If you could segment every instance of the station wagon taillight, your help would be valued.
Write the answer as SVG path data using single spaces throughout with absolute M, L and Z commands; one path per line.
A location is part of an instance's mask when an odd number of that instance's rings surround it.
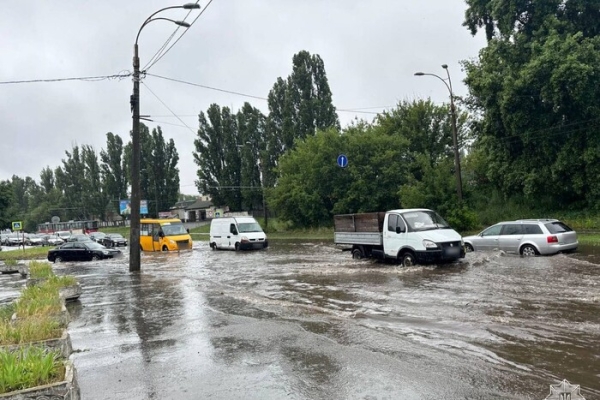
M 547 243 L 558 243 L 558 239 L 557 236 L 553 236 L 555 235 L 551 236 L 548 236 L 547 239 Z

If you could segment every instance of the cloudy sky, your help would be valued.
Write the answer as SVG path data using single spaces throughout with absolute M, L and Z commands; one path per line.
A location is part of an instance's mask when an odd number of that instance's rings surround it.
M 214 0 L 199 0 L 204 12 L 172 49 L 147 71 L 151 74 L 259 97 L 266 97 L 277 77 L 286 77 L 291 71 L 291 57 L 301 49 L 318 54 L 324 59 L 335 106 L 341 110 L 361 110 L 338 112 L 343 126 L 356 118 L 371 120 L 376 112 L 395 105 L 398 101 L 429 97 L 437 103 L 448 102 L 448 90 L 435 77 L 415 77 L 413 72 L 422 71 L 445 75 L 441 64 L 448 64 L 457 96 L 467 94 L 459 61 L 474 58 L 485 44 L 483 35 L 472 37 L 462 24 L 466 7 L 464 0 Z M 0 82 L 111 75 L 131 71 L 133 46 L 138 29 L 147 17 L 161 8 L 184 3 L 162 0 L 92 0 L 30 1 L 5 0 L 0 15 Z M 106 132 L 113 132 L 128 141 L 132 122 L 129 103 L 132 86 L 131 78 L 96 81 L 70 81 L 43 83 L 0 84 L 0 120 L 1 138 L 0 179 L 8 179 L 13 175 L 38 179 L 40 171 L 47 165 L 54 169 L 75 145 L 92 145 L 98 153 L 106 145 Z M 192 156 L 198 113 L 214 103 L 237 110 L 247 101 L 267 113 L 266 101 L 146 76 L 141 87 L 141 113 L 152 116 L 151 128 L 161 124 L 166 138 L 174 138 L 180 157 L 181 192 L 195 195 L 196 168 Z M 156 21 L 144 28 L 139 41 L 141 64 L 143 68 L 177 27 L 166 21 Z M 168 10 L 159 16 L 182 20 L 188 13 L 184 10 Z M 199 12 L 195 10 L 185 21 L 192 22 Z

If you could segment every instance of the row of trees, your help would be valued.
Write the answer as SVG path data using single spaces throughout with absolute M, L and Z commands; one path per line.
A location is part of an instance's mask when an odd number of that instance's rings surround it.
M 106 136 L 106 148 L 98 152 L 89 145 L 73 146 L 72 150 L 64 152 L 66 156 L 62 161 L 62 165 L 55 168 L 46 167 L 41 171 L 39 182 L 30 177 L 22 178 L 14 175 L 11 180 L 0 182 L 0 223 L 2 228 L 9 228 L 11 221 L 23 220 L 27 231 L 35 231 L 39 223 L 50 221 L 52 216 L 58 216 L 63 220 L 75 220 L 97 218 L 104 220 L 109 214 L 119 214 L 119 200 L 128 198 L 129 170 L 131 155 L 131 142 L 125 144 L 120 136 L 109 132 Z M 141 183 L 143 198 L 148 200 L 151 215 L 155 215 L 161 210 L 167 210 L 178 200 L 179 186 L 178 154 L 172 139 L 165 141 L 161 128 L 152 129 L 152 133 L 143 123 L 141 129 Z
M 192 154 L 198 167 L 196 184 L 200 193 L 211 195 L 216 205 L 227 205 L 234 210 L 262 209 L 264 198 L 272 212 L 298 226 L 331 225 L 332 214 L 390 209 L 397 207 L 427 207 L 437 209 L 459 229 L 473 227 L 479 218 L 497 209 L 504 212 L 502 218 L 546 215 L 563 210 L 598 210 L 600 203 L 600 134 L 600 30 L 597 21 L 600 16 L 600 0 L 468 0 L 464 24 L 474 34 L 483 29 L 489 41 L 476 60 L 464 62 L 469 95 L 461 101 L 458 124 L 462 163 L 464 202 L 456 197 L 449 107 L 424 100 L 400 103 L 371 122 L 360 121 L 340 129 L 322 58 L 304 51 L 294 55 L 291 75 L 276 80 L 268 96 L 268 115 L 248 103 L 236 111 L 214 104 L 199 114 L 199 127 Z M 39 184 L 29 177 L 0 183 L 0 217 L 28 214 L 34 220 L 47 220 L 54 209 L 78 208 L 73 213 L 104 215 L 112 201 L 126 197 L 130 148 L 110 133 L 99 162 L 92 148 L 85 146 L 68 151 L 62 167 L 43 170 Z M 178 184 L 177 153 L 172 141 L 165 143 L 159 127 L 150 134 L 146 128 L 142 133 L 142 186 L 145 198 L 155 201 L 157 211 L 176 201 Z M 341 152 L 349 157 L 349 167 L 342 169 L 334 163 Z M 506 215 L 507 205 L 516 205 L 529 214 Z

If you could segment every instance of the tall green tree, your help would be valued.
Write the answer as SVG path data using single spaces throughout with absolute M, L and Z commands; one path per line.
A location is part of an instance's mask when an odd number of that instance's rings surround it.
M 241 183 L 241 163 L 240 148 L 243 144 L 240 139 L 236 118 L 228 107 L 221 107 L 213 103 L 205 113 L 200 111 L 198 135 L 194 142 L 195 148 L 193 154 L 195 163 L 198 165 L 196 185 L 200 193 L 210 195 L 215 204 L 228 206 L 233 210 L 242 210 L 242 198 L 240 189 Z
M 149 170 L 149 186 L 147 190 L 149 201 L 155 207 L 149 206 L 149 213 L 157 216 L 160 211 L 168 210 L 171 206 L 177 202 L 180 184 L 178 164 L 179 158 L 173 139 L 166 142 L 163 135 L 161 127 L 153 128 L 151 137 L 152 141 L 151 161 L 146 165 Z
M 572 0 L 564 1 L 528 1 L 470 0 L 465 23 L 473 33 L 485 27 L 489 43 L 480 53 L 478 60 L 465 63 L 470 94 L 469 102 L 482 117 L 474 152 L 480 160 L 479 180 L 490 182 L 489 186 L 500 191 L 506 199 L 520 197 L 530 206 L 544 209 L 598 207 L 600 196 L 600 183 L 597 179 L 600 168 L 600 143 L 598 114 L 600 110 L 600 39 L 597 18 L 600 12 L 600 2 Z
M 319 55 L 312 55 L 306 51 L 301 51 L 293 56 L 293 67 L 292 72 L 287 79 L 278 78 L 268 96 L 269 115 L 267 126 L 267 139 L 265 140 L 269 157 L 264 160 L 268 162 L 266 170 L 266 183 L 270 185 L 274 184 L 275 177 L 273 173 L 280 155 L 289 149 L 293 148 L 295 140 L 300 140 L 313 135 L 319 130 L 324 130 L 330 128 L 339 128 L 339 120 L 332 102 L 332 95 L 326 74 L 324 63 Z
M 125 152 L 122 138 L 109 131 L 106 135 L 106 149 L 100 151 L 100 166 L 103 185 L 103 190 L 107 197 L 107 206 L 109 211 L 118 212 L 118 202 L 119 200 L 128 198 L 127 193 L 127 189 L 129 182 L 129 176 L 127 169 L 127 162 L 125 158 Z
M 265 128 L 266 122 L 266 118 L 261 111 L 246 102 L 240 111 L 236 114 L 236 120 L 239 137 L 241 143 L 238 146 L 240 154 L 240 176 L 242 204 L 243 209 L 250 210 L 258 208 L 262 208 L 262 191 L 264 186 L 262 179 L 266 158 Z

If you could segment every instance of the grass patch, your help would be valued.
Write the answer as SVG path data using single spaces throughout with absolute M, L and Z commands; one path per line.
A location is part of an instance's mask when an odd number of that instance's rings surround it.
M 31 286 L 24 289 L 20 297 L 16 302 L 15 311 L 18 318 L 37 317 L 58 314 L 62 311 L 62 302 L 59 296 L 59 293 L 56 287 L 47 284 L 43 284 L 38 286 Z
M 29 274 L 32 279 L 39 279 L 50 278 L 55 276 L 51 266 L 48 262 L 31 261 L 29 264 Z
M 7 265 L 9 261 L 10 262 L 15 262 L 15 266 L 18 260 L 33 260 L 46 259 L 49 248 L 50 249 L 54 247 L 32 247 L 24 250 L 0 251 L 0 260 L 4 261 Z
M 5 265 L 10 267 L 14 267 L 14 266 L 18 265 L 18 261 L 15 259 L 9 259 L 5 261 Z
M 17 351 L 8 351 L 4 349 L 0 349 L 0 393 L 6 393 L 22 389 L 63 381 L 65 374 L 65 369 L 58 352 L 54 351 L 46 352 L 44 349 L 36 347 L 28 347 Z
M 6 321 L 10 321 L 11 318 L 15 311 L 15 304 L 13 303 L 8 303 L 10 304 L 6 304 L 0 305 L 0 323 L 2 323 Z M 0 336 L 0 340 L 2 338 L 1 334 Z
M 600 245 L 600 234 L 598 233 L 578 233 L 578 240 L 580 244 L 595 245 Z
M 99 231 L 107 234 L 112 233 L 117 233 L 122 235 L 123 237 L 128 238 L 130 234 L 130 228 L 128 227 L 104 227 L 99 229 Z
M 58 321 L 37 317 L 39 318 L 29 318 L 18 320 L 13 322 L 9 319 L 0 321 L 0 345 L 17 345 L 26 343 L 58 338 L 60 337 L 64 328 L 60 325 Z

